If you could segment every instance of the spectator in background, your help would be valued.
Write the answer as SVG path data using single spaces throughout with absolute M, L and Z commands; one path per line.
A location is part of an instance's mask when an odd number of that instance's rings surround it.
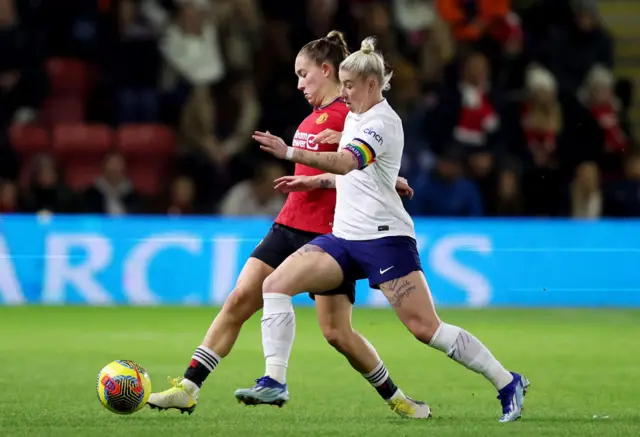
M 206 0 L 180 0 L 175 18 L 168 27 L 160 45 L 160 50 L 165 60 L 166 66 L 163 79 L 163 87 L 170 92 L 171 100 L 169 106 L 174 108 L 178 121 L 180 162 L 179 167 L 180 173 L 189 175 L 195 182 L 199 205 L 205 207 L 218 200 L 228 187 L 228 157 L 223 143 L 216 132 L 217 113 L 226 111 L 215 99 L 222 93 L 221 85 L 227 72 L 223 55 L 223 46 L 219 36 L 219 29 L 214 18 L 211 3 Z
M 605 192 L 605 213 L 607 216 L 620 217 L 640 217 L 640 155 L 632 155 L 627 159 L 625 167 L 625 179 L 610 183 L 608 188 Z
M 604 145 L 604 155 L 601 159 L 601 166 L 606 178 L 608 179 L 621 177 L 623 172 L 623 161 L 625 154 L 629 149 L 629 140 L 621 126 L 619 116 L 620 104 L 614 94 L 614 78 L 612 72 L 599 64 L 591 69 L 579 94 L 580 100 L 587 109 L 599 127 L 602 134 Z
M 488 57 L 493 72 L 498 73 L 499 66 L 504 64 L 504 57 L 513 57 L 519 55 L 523 48 L 523 32 L 519 17 L 511 9 L 511 0 L 437 0 L 438 10 L 444 20 L 449 24 L 460 49 L 464 51 L 471 49 L 479 51 Z
M 28 212 L 39 213 L 68 213 L 76 211 L 76 200 L 72 191 L 59 178 L 59 174 L 54 161 L 50 156 L 42 155 L 35 158 L 33 162 L 29 178 L 28 189 L 23 196 L 22 202 L 24 210 Z
M 102 174 L 95 182 L 93 186 L 86 191 L 85 196 L 85 204 L 89 213 L 97 213 L 115 216 L 123 215 L 138 212 L 141 208 L 141 200 L 132 183 L 126 176 L 126 164 L 123 157 L 119 154 L 115 152 L 108 153 L 104 160 Z
M 598 167 L 594 162 L 584 162 L 578 167 L 570 188 L 571 216 L 575 218 L 582 218 L 597 219 L 602 215 L 603 205 L 603 197 L 600 185 L 600 175 Z
M 271 216 L 275 216 L 279 213 L 283 206 L 286 198 L 281 194 L 274 190 L 274 181 L 279 178 L 285 175 L 283 168 L 277 162 L 267 161 L 258 166 L 252 179 L 241 182 L 233 186 L 221 203 L 220 214 L 228 216 L 254 216 L 258 215 Z
M 42 48 L 38 44 L 38 39 L 34 32 L 22 25 L 18 14 L 17 5 L 14 0 L 0 0 L 0 178 L 14 179 L 18 177 L 20 162 L 19 157 L 10 143 L 8 132 L 10 124 L 33 122 L 37 117 L 39 107 L 44 99 L 47 89 L 47 82 L 40 53 Z
M 440 81 L 444 70 L 445 64 L 453 58 L 454 50 L 453 42 L 447 25 L 434 10 L 434 0 L 392 0 L 392 9 L 394 20 L 401 44 L 397 45 L 406 58 L 418 67 L 418 78 L 422 84 L 432 84 Z
M 140 9 L 145 19 L 153 25 L 157 31 L 164 32 L 171 24 L 172 14 L 175 10 L 176 5 L 173 0 L 140 0 Z
M 555 79 L 549 71 L 543 68 L 535 66 L 527 71 L 526 84 L 527 97 L 520 107 L 520 125 L 523 135 L 522 139 L 525 147 L 525 153 L 528 154 L 534 165 L 539 167 L 550 166 L 555 153 L 562 120 L 560 104 L 557 97 L 557 84 Z
M 458 122 L 453 132 L 454 140 L 470 148 L 480 148 L 488 145 L 489 136 L 497 130 L 499 123 L 499 117 L 489 95 L 489 66 L 485 57 L 481 54 L 475 53 L 468 58 L 464 65 L 462 80 L 459 85 L 460 97 L 460 110 Z
M 610 69 L 613 67 L 613 43 L 611 37 L 601 24 L 596 0 L 573 0 L 573 21 L 567 25 L 557 27 L 553 29 L 547 42 L 544 46 L 547 52 L 541 55 L 557 79 L 560 86 L 560 91 L 575 94 L 584 81 L 593 65 L 600 64 Z
M 0 214 L 13 213 L 18 212 L 18 193 L 16 185 L 14 182 L 6 180 L 0 180 Z
M 454 141 L 467 151 L 486 151 L 496 147 L 499 129 L 500 121 L 495 102 L 496 97 L 490 94 L 489 67 L 486 57 L 480 53 L 473 53 L 464 60 L 461 69 L 461 80 L 454 88 L 448 87 L 441 93 L 439 101 L 425 124 L 425 135 L 436 153 L 440 153 Z
M 220 82 L 225 77 L 225 67 L 217 27 L 211 15 L 210 4 L 205 0 L 180 0 L 176 16 L 166 30 L 160 42 L 160 50 L 164 58 L 165 64 L 162 80 L 162 88 L 171 95 L 171 102 L 177 108 L 181 108 L 186 101 L 187 107 L 194 106 L 205 107 L 208 112 L 213 112 L 213 103 L 209 93 L 211 86 Z M 199 142 L 203 141 L 198 134 L 185 133 L 194 141 Z
M 199 200 L 202 205 L 209 204 L 217 200 L 228 186 L 227 177 L 227 167 L 228 157 L 223 144 L 216 134 L 216 111 L 225 110 L 216 104 L 214 87 L 224 79 L 226 72 L 221 45 L 216 24 L 213 18 L 210 3 L 205 0 L 180 0 L 174 21 L 169 26 L 161 41 L 160 48 L 165 60 L 166 66 L 163 82 L 165 90 L 170 91 L 171 101 L 169 105 L 174 109 L 179 120 L 180 152 L 181 157 L 180 172 L 193 178 L 196 184 Z
M 519 116 L 518 122 L 512 122 L 512 128 L 509 141 L 513 154 L 521 159 L 523 166 L 523 193 L 525 200 L 525 212 L 531 215 L 553 216 L 558 214 L 558 194 L 561 189 L 561 184 L 557 152 L 558 146 L 558 137 L 561 130 L 562 120 L 562 110 L 557 95 L 557 84 L 552 74 L 548 70 L 534 65 L 528 71 L 526 75 L 526 97 L 518 109 L 514 108 L 511 112 Z
M 219 0 L 214 9 L 215 19 L 218 24 L 224 55 L 224 60 L 228 73 L 224 81 L 217 89 L 216 104 L 225 110 L 216 111 L 215 132 L 221 143 L 221 147 L 226 157 L 227 165 L 232 184 L 252 176 L 245 170 L 251 166 L 247 161 L 251 161 L 257 149 L 247 149 L 252 134 L 257 129 L 261 111 L 256 84 L 255 59 L 260 43 L 260 32 L 262 28 L 262 21 L 255 0 Z
M 198 211 L 195 204 L 195 186 L 193 181 L 191 178 L 184 176 L 180 176 L 173 181 L 170 190 L 169 205 L 165 212 L 171 215 L 188 215 L 197 214 Z
M 466 164 L 466 173 L 468 178 L 473 182 L 480 192 L 483 205 L 483 211 L 490 213 L 495 207 L 497 200 L 499 173 L 496 167 L 494 155 L 491 151 L 473 151 L 467 155 Z
M 37 41 L 27 28 L 21 25 L 14 0 L 0 0 L 0 128 L 4 128 L 12 122 L 24 123 L 34 121 L 37 117 L 37 110 L 44 99 L 46 92 L 46 78 L 40 53 L 42 48 L 38 46 Z
M 464 152 L 457 148 L 450 148 L 438 157 L 434 170 L 428 173 L 423 173 L 414 181 L 415 197 L 407 204 L 407 208 L 411 214 L 417 215 L 463 217 L 477 217 L 483 214 L 482 201 L 479 191 L 473 182 L 464 177 L 463 166 Z
M 437 0 L 436 3 L 439 14 L 449 25 L 456 41 L 463 43 L 476 42 L 482 39 L 487 33 L 489 29 L 495 23 L 504 20 L 507 15 L 510 11 L 510 0 Z
M 631 147 L 636 148 L 637 144 L 632 125 L 630 112 L 631 108 L 634 104 L 634 89 L 635 87 L 632 79 L 626 78 L 617 78 L 614 88 L 615 95 L 620 103 L 619 111 L 618 113 L 620 120 L 620 125 L 628 139 Z
M 109 75 L 114 82 L 117 105 L 117 119 L 119 123 L 150 123 L 159 121 L 158 109 L 159 101 L 157 89 L 158 81 L 158 71 L 160 67 L 160 57 L 157 46 L 159 34 L 156 27 L 142 14 L 140 2 L 135 0 L 121 0 L 118 5 L 116 39 L 111 56 L 107 57 L 108 63 L 105 67 Z
M 511 217 L 520 216 L 523 210 L 522 195 L 519 184 L 518 175 L 514 170 L 509 169 L 501 172 L 498 179 L 496 202 L 489 214 L 501 217 Z

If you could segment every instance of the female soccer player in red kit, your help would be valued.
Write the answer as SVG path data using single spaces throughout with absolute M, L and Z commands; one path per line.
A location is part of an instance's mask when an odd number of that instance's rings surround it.
M 172 379 L 173 387 L 163 392 L 151 394 L 148 403 L 152 408 L 165 409 L 172 408 L 191 413 L 195 409 L 200 388 L 207 377 L 231 350 L 244 323 L 262 307 L 262 286 L 264 281 L 285 259 L 319 235 L 331 232 L 336 200 L 334 181 L 315 169 L 297 163 L 294 174 L 309 176 L 307 191 L 290 192 L 286 203 L 269 232 L 250 256 L 240 274 L 235 288 L 212 323 L 202 343 L 195 351 L 183 378 Z M 339 64 L 350 54 L 341 32 L 333 31 L 326 37 L 310 42 L 300 50 L 295 63 L 295 72 L 298 77 L 298 88 L 313 107 L 313 112 L 300 125 L 294 137 L 293 147 L 322 152 L 335 152 L 349 109 L 340 97 Z M 347 358 L 351 365 L 367 379 L 393 411 L 404 417 L 425 418 L 429 417 L 429 408 L 424 403 L 410 399 L 393 383 L 385 366 L 371 344 L 351 327 L 352 306 L 355 299 L 355 282 L 345 282 L 334 290 L 314 296 L 321 329 L 328 342 Z M 403 195 L 412 195 L 412 190 L 401 178 L 395 188 Z M 291 184 L 286 180 L 277 184 L 276 189 L 287 191 Z M 284 323 L 289 321 L 263 318 L 261 324 Z M 285 381 L 286 363 L 282 363 L 280 380 Z M 275 404 L 280 405 L 287 401 L 280 398 Z

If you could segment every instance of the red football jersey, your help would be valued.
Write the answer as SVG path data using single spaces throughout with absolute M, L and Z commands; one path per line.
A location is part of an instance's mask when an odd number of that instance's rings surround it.
M 321 234 L 331 233 L 336 202 L 336 194 L 335 189 L 316 189 L 306 192 L 293 192 L 289 194 L 286 203 L 274 222 L 299 230 Z M 313 144 L 315 136 L 326 129 L 342 132 L 344 127 L 345 120 L 349 110 L 342 99 L 336 99 L 331 103 L 322 107 L 314 108 L 313 112 L 301 123 L 295 134 L 292 146 L 308 150 L 320 152 L 336 152 L 339 144 Z M 314 176 L 325 172 L 300 164 L 295 165 L 295 175 Z

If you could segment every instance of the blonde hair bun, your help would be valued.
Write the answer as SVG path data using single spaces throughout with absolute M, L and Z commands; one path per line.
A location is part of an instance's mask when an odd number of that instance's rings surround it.
M 376 49 L 376 45 L 377 41 L 375 37 L 367 37 L 362 41 L 360 49 L 362 53 L 367 54 L 375 53 Z

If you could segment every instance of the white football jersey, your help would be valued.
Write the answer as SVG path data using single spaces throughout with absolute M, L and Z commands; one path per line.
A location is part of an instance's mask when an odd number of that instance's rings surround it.
M 407 236 L 415 238 L 414 225 L 410 216 L 404 208 L 400 197 L 395 188 L 401 164 L 404 144 L 404 135 L 401 119 L 385 99 L 364 113 L 356 114 L 350 112 L 347 116 L 340 143 L 339 150 L 348 150 L 358 158 L 360 168 L 342 176 L 337 174 L 336 179 L 337 201 L 333 229 L 333 235 L 349 240 L 367 240 L 393 236 Z

